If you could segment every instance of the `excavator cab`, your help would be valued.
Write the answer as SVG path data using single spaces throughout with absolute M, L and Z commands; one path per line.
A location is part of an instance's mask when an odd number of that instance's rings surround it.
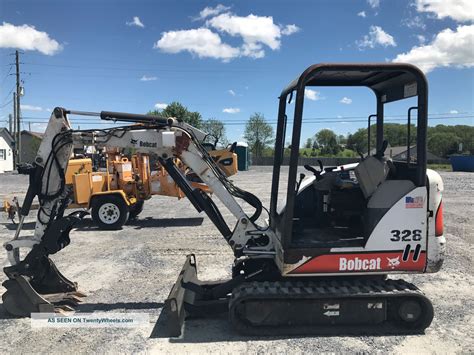
M 282 274 L 335 274 L 345 270 L 337 250 L 341 250 L 346 260 L 360 259 L 367 260 L 366 265 L 382 256 L 383 262 L 372 268 L 348 271 L 423 271 L 426 267 L 427 232 L 426 205 L 428 197 L 426 159 L 427 106 L 428 95 L 426 79 L 422 72 L 410 64 L 318 64 L 310 67 L 284 89 L 280 95 L 270 211 L 270 224 L 281 244 L 278 263 Z M 376 103 L 376 126 L 376 153 L 362 158 L 359 163 L 317 170 L 308 168 L 315 175 L 302 179 L 298 148 L 290 150 L 288 182 L 286 189 L 286 204 L 279 206 L 283 183 L 280 179 L 287 125 L 292 121 L 291 147 L 300 147 L 301 128 L 303 123 L 304 92 L 306 87 L 366 87 L 374 92 Z M 416 108 L 416 161 L 409 158 L 405 161 L 393 161 L 385 153 L 388 143 L 384 136 L 384 108 L 386 104 L 416 96 L 417 105 L 409 109 L 408 118 Z M 296 94 L 293 120 L 289 119 L 286 112 L 288 104 Z M 359 253 L 371 253 L 371 258 L 363 257 Z

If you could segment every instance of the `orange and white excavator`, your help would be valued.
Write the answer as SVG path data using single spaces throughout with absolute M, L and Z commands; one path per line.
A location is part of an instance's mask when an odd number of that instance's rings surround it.
M 432 302 L 414 285 L 395 276 L 402 274 L 438 273 L 444 260 L 445 240 L 443 229 L 442 202 L 443 183 L 438 173 L 426 168 L 426 145 L 428 113 L 428 83 L 423 73 L 413 65 L 393 63 L 370 64 L 317 64 L 309 67 L 283 90 L 280 96 L 268 225 L 259 218 L 264 207 L 258 197 L 234 185 L 202 146 L 202 132 L 174 119 L 105 111 L 96 114 L 56 108 L 52 114 L 31 175 L 31 182 L 20 213 L 20 222 L 14 238 L 4 244 L 11 265 L 3 269 L 8 279 L 4 283 L 3 306 L 6 311 L 17 316 L 27 316 L 34 312 L 54 312 L 73 305 L 82 296 L 77 285 L 59 272 L 49 257 L 71 243 L 70 232 L 81 217 L 80 213 L 63 216 L 68 202 L 65 175 L 73 141 L 86 139 L 111 147 L 134 148 L 140 153 L 157 154 L 161 164 L 197 210 L 205 212 L 228 244 L 235 256 L 231 278 L 221 281 L 205 282 L 198 279 L 195 256 L 189 254 L 160 315 L 159 323 L 166 321 L 165 336 L 180 336 L 185 317 L 227 312 L 232 325 L 242 333 L 259 335 L 292 334 L 396 334 L 421 333 L 430 325 L 434 315 Z M 280 178 L 287 127 L 292 124 L 291 147 L 299 147 L 306 87 L 315 86 L 364 86 L 374 93 L 376 102 L 376 154 L 363 158 L 356 164 L 320 169 L 305 167 L 312 175 L 306 176 L 298 165 L 299 149 L 291 149 L 287 180 Z M 388 142 L 384 138 L 384 105 L 408 98 L 416 99 L 416 160 L 393 161 L 384 154 Z M 130 125 L 98 131 L 91 130 L 73 131 L 69 122 L 69 115 L 98 115 L 101 119 L 145 123 L 145 126 Z M 235 219 L 235 225 L 230 226 L 208 193 L 192 186 L 175 162 L 177 158 L 190 168 L 208 187 Z M 34 236 L 21 236 L 22 223 L 35 196 L 39 197 L 40 205 Z M 294 94 L 293 119 L 287 119 L 286 108 Z M 255 209 L 252 214 L 246 214 L 238 200 L 243 200 Z M 32 249 L 21 259 L 20 248 Z M 411 107 L 407 119 L 410 123 Z

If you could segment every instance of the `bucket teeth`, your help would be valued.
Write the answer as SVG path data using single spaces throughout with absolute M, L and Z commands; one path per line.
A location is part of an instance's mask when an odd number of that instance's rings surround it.
M 70 295 L 69 297 L 77 303 L 82 303 L 83 301 L 83 297 L 81 297 L 74 295 Z
M 75 311 L 74 308 L 71 307 L 67 305 L 61 305 L 59 306 L 55 306 L 54 311 L 55 309 L 55 313 L 56 313 L 67 316 L 68 315 L 69 315 Z
M 84 293 L 80 291 L 76 291 L 69 293 L 72 294 L 75 296 L 82 298 L 86 297 L 88 296 Z

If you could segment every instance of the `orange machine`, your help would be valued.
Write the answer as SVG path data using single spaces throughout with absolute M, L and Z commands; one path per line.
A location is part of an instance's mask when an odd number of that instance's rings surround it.
M 65 182 L 70 190 L 70 196 L 73 201 L 67 208 L 81 208 L 90 209 L 93 221 L 100 229 L 119 229 L 131 218 L 136 218 L 143 208 L 144 201 L 149 199 L 154 195 L 159 195 L 182 198 L 186 196 L 165 169 L 158 162 L 152 170 L 148 154 L 133 154 L 130 160 L 116 148 L 108 148 L 106 152 L 106 171 L 94 171 L 91 158 L 70 159 L 65 175 Z M 211 156 L 227 176 L 234 175 L 237 171 L 237 155 L 230 149 L 209 151 Z M 209 187 L 205 184 L 187 167 L 177 159 L 176 164 L 192 186 L 211 193 Z M 4 201 L 4 209 L 12 220 L 18 207 L 16 199 L 12 203 Z

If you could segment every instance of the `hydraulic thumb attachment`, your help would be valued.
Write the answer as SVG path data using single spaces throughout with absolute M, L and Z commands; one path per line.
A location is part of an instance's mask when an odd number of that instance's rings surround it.
M 70 243 L 69 233 L 76 223 L 82 219 L 86 213 L 80 210 L 66 217 L 58 218 L 49 226 L 40 242 L 36 244 L 24 259 L 16 265 L 5 267 L 4 271 L 8 278 L 3 284 L 7 291 L 2 295 L 4 310 L 15 316 L 28 316 L 32 313 L 39 312 L 52 312 L 73 310 L 73 306 L 77 305 L 85 295 L 77 290 L 77 284 L 69 280 L 59 272 L 49 255 L 54 254 L 65 247 Z M 7 243 L 6 247 L 7 251 L 13 247 Z

